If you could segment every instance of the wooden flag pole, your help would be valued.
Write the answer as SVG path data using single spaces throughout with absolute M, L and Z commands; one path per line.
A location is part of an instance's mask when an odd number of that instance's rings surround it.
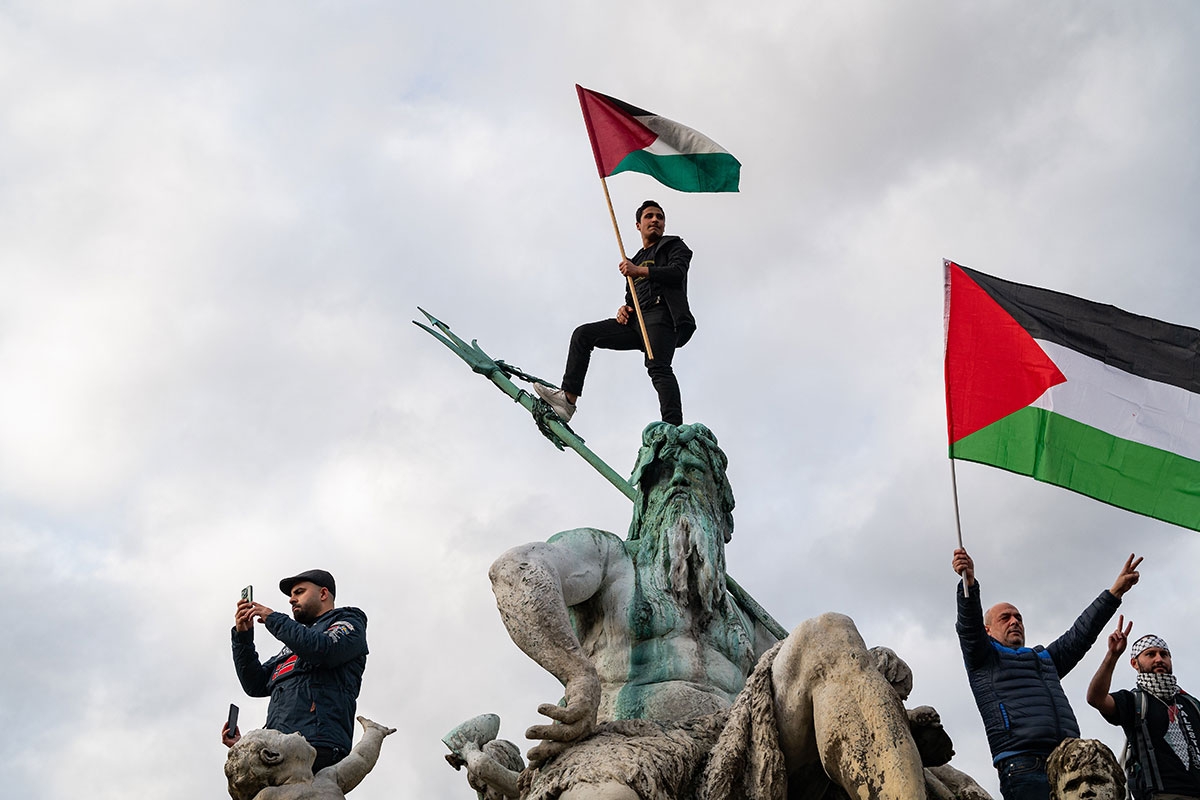
M 957 535 L 958 547 L 963 550 L 963 542 L 961 528 L 960 514 L 956 478 L 955 460 L 952 456 L 950 459 L 951 469 L 952 487 Z M 963 594 L 964 598 L 969 597 L 969 592 L 964 575 L 963 580 Z
M 633 278 L 627 275 L 627 280 L 646 351 L 647 359 L 652 361 L 654 358 Z M 621 255 L 622 261 L 627 259 L 615 213 L 605 178 L 601 177 L 604 194 Z

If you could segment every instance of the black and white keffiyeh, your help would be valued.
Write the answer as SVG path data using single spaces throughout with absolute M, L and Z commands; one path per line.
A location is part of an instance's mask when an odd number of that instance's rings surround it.
M 1137 683 L 1140 688 L 1161 700 L 1169 706 L 1175 704 L 1175 696 L 1179 690 L 1176 677 L 1171 674 L 1149 673 L 1137 673 Z
M 1148 634 L 1141 637 L 1134 642 L 1131 648 L 1131 655 L 1134 659 L 1142 652 L 1151 647 L 1159 648 L 1170 652 L 1170 648 L 1164 640 L 1156 635 L 1152 634 Z

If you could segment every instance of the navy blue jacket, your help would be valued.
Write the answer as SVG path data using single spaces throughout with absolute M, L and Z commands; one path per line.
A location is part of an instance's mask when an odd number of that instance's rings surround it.
M 1019 753 L 1049 754 L 1064 738 L 1079 738 L 1079 727 L 1060 681 L 1085 655 L 1120 605 L 1120 600 L 1107 590 L 1101 593 L 1066 632 L 1048 646 L 1008 648 L 989 636 L 985 631 L 978 582 L 974 581 L 969 598 L 962 597 L 962 583 L 958 587 L 958 613 L 956 627 L 971 688 L 985 727 L 993 761 Z
M 348 752 L 352 747 L 356 705 L 367 656 L 366 614 L 354 607 L 334 608 L 307 626 L 280 612 L 271 613 L 265 620 L 266 630 L 286 645 L 280 653 L 260 665 L 253 641 L 253 631 L 232 631 L 232 648 L 235 667 L 243 689 L 249 697 L 271 697 L 265 727 L 286 733 L 299 732 L 312 746 L 335 748 Z

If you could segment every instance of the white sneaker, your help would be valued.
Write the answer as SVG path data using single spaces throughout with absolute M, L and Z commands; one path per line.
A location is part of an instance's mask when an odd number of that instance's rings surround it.
M 569 402 L 564 391 L 540 384 L 534 384 L 534 389 L 538 396 L 549 405 L 556 415 L 560 417 L 563 422 L 569 422 L 576 410 L 576 404 Z

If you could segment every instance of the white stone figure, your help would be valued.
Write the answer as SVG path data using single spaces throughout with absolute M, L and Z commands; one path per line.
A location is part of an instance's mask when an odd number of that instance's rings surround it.
M 376 764 L 383 739 L 397 729 L 382 726 L 362 716 L 358 716 L 364 735 L 347 756 L 338 763 L 312 774 L 312 765 L 316 756 L 316 750 L 298 733 L 285 734 L 269 729 L 254 730 L 244 735 L 230 748 L 224 769 L 228 782 L 228 790 L 232 800 L 344 800 L 346 794 L 356 787 Z
M 564 685 L 564 699 L 538 708 L 552 723 L 530 727 L 526 736 L 541 742 L 528 753 L 531 766 L 520 777 L 521 800 L 774 800 L 836 796 L 840 791 L 863 800 L 918 800 L 927 796 L 924 767 L 945 764 L 953 750 L 933 711 L 916 710 L 912 721 L 900 701 L 911 685 L 911 670 L 888 649 L 868 650 L 850 617 L 828 613 L 802 623 L 781 643 L 730 597 L 726 581 L 724 548 L 732 533 L 733 495 L 725 475 L 726 459 L 708 428 L 657 423 L 647 427 L 631 482 L 640 489 L 628 540 L 588 527 L 509 550 L 493 564 L 490 574 L 500 613 L 514 643 Z M 920 751 L 909 724 L 927 727 Z
M 1069 738 L 1060 743 L 1047 759 L 1047 775 L 1050 787 L 1050 800 L 1123 800 L 1126 796 L 1126 780 L 1125 775 L 1112 751 L 1100 740 Z
M 525 766 L 518 747 L 509 741 L 496 739 L 500 725 L 500 718 L 494 714 L 481 714 L 455 727 L 443 740 L 451 752 L 445 758 L 456 770 L 466 765 L 468 772 L 468 784 L 477 791 L 478 800 L 500 800 L 519 797 L 518 776 Z

